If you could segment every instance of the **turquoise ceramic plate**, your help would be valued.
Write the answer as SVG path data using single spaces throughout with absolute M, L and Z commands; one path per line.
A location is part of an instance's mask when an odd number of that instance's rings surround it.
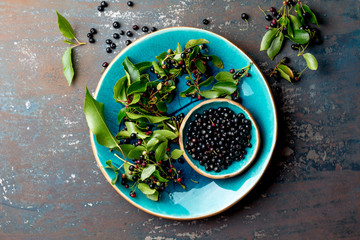
M 186 190 L 182 189 L 178 184 L 170 184 L 165 192 L 161 193 L 160 202 L 154 202 L 148 199 L 139 192 L 136 198 L 131 198 L 128 190 L 118 183 L 114 187 L 119 194 L 132 204 L 140 209 L 157 216 L 172 219 L 195 219 L 207 217 L 217 214 L 231 207 L 246 195 L 258 182 L 268 165 L 275 146 L 277 134 L 277 121 L 275 105 L 270 89 L 255 63 L 250 70 L 250 77 L 244 79 L 240 87 L 240 96 L 243 100 L 242 105 L 249 110 L 257 123 L 259 128 L 261 139 L 260 149 L 254 162 L 246 171 L 236 177 L 220 180 L 209 179 L 197 173 L 186 163 L 179 167 L 183 168 Z M 95 93 L 95 98 L 105 104 L 105 114 L 108 125 L 111 131 L 116 134 L 118 129 L 117 114 L 122 106 L 114 102 L 113 95 L 113 88 L 117 80 L 126 74 L 121 64 L 127 55 L 135 63 L 154 60 L 156 56 L 170 48 L 175 49 L 178 42 L 183 46 L 190 39 L 204 38 L 208 40 L 209 53 L 219 56 L 222 60 L 226 69 L 246 67 L 252 61 L 247 55 L 228 40 L 214 33 L 200 29 L 184 27 L 168 28 L 148 35 L 136 41 L 118 54 L 103 74 Z M 114 172 L 104 168 L 105 162 L 110 159 L 119 164 L 120 163 L 107 148 L 97 144 L 95 137 L 92 133 L 90 137 L 95 157 L 100 168 L 109 183 L 114 176 Z M 187 98 L 181 98 L 177 96 L 169 107 L 169 113 L 178 111 L 186 114 L 194 106 L 200 102 Z M 178 86 L 180 92 L 187 88 L 183 77 Z

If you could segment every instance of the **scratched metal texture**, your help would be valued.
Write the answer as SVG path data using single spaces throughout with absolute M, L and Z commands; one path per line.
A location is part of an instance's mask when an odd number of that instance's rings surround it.
M 160 29 L 175 26 L 190 26 L 208 29 L 229 39 L 249 54 L 264 71 L 274 66 L 275 62 L 270 61 L 264 52 L 259 52 L 259 45 L 267 23 L 258 8 L 258 3 L 264 8 L 280 5 L 282 1 L 237 1 L 233 0 L 191 1 L 172 1 L 160 0 L 134 1 L 135 5 L 131 8 L 126 6 L 126 1 L 108 1 L 109 7 L 101 15 L 96 9 L 100 1 L 80 0 L 49 1 L 45 0 L 1 0 L 0 5 L 0 234 L 1 239 L 225 239 L 360 239 L 360 104 L 359 1 L 309 1 L 308 4 L 318 13 L 324 44 L 309 48 L 319 61 L 319 69 L 315 72 L 307 71 L 299 83 L 291 84 L 286 81 L 269 81 L 275 95 L 279 119 L 279 130 L 278 143 L 269 168 L 259 184 L 248 196 L 226 212 L 207 219 L 192 221 L 176 221 L 161 219 L 140 211 L 121 198 L 107 182 L 96 165 L 89 141 L 89 132 L 83 113 L 83 104 L 85 85 L 94 90 L 99 80 L 102 62 L 111 60 L 124 46 L 124 38 L 112 54 L 106 54 L 104 41 L 114 32 L 110 24 L 117 19 L 122 25 L 122 30 L 129 30 L 133 24 L 155 26 Z M 76 75 L 73 85 L 69 88 L 62 72 L 61 57 L 67 46 L 58 30 L 55 9 L 67 17 L 72 24 L 79 39 L 87 41 L 86 33 L 94 26 L 99 32 L 95 37 L 96 43 L 77 48 L 74 52 Z M 278 58 L 289 56 L 293 67 L 299 72 L 305 65 L 287 43 Z M 249 14 L 249 31 L 238 31 L 246 25 L 239 16 L 243 11 Z M 202 24 L 202 18 L 208 18 L 211 23 L 206 26 Z M 138 30 L 132 40 L 142 36 L 142 32 Z

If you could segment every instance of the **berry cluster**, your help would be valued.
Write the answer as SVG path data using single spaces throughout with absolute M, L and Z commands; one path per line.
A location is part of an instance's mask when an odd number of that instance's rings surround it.
M 189 123 L 190 127 L 186 135 L 187 139 L 185 148 L 192 158 L 199 161 L 199 164 L 204 166 L 206 171 L 212 171 L 219 172 L 223 169 L 227 169 L 231 165 L 233 161 L 239 161 L 244 158 L 247 153 L 246 148 L 252 147 L 250 142 L 252 125 L 250 120 L 245 118 L 244 114 L 240 113 L 236 115 L 232 110 L 226 107 L 220 107 L 217 109 L 211 108 L 205 111 L 201 114 L 196 113 L 194 116 L 196 119 Z
M 97 32 L 95 28 L 91 28 L 89 32 L 88 34 L 87 32 L 87 35 L 89 43 L 95 43 L 94 35 L 98 33 Z

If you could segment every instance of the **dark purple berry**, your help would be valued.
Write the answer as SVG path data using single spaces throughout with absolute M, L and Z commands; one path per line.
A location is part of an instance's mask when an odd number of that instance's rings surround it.
M 133 42 L 130 40 L 126 40 L 125 43 L 127 47 L 129 45 Z
M 138 25 L 133 25 L 132 28 L 134 30 L 138 30 L 139 29 Z
M 102 1 L 100 5 L 100 6 L 105 7 L 109 6 L 108 5 L 105 1 Z
M 107 39 L 105 40 L 106 44 L 110 45 L 112 42 L 112 40 L 111 39 Z
M 248 15 L 246 13 L 242 13 L 241 16 L 241 17 L 243 20 L 247 20 L 248 19 Z
M 133 35 L 131 31 L 127 31 L 126 34 L 128 37 L 132 37 Z
M 93 38 L 93 34 L 89 33 L 87 33 L 87 37 L 89 38 Z
M 203 19 L 203 21 L 202 21 L 204 25 L 205 25 L 209 24 L 209 20 L 207 19 Z
M 111 43 L 110 46 L 113 50 L 114 49 L 116 48 L 116 44 L 115 43 Z
M 120 28 L 120 23 L 116 21 L 114 23 L 113 21 L 113 26 L 115 29 Z
M 111 53 L 112 51 L 113 50 L 109 47 L 107 47 L 106 50 L 107 53 Z
M 272 6 L 269 10 L 271 11 L 269 12 L 275 12 L 277 10 L 273 7 Z
M 109 62 L 103 62 L 102 67 L 106 68 L 106 66 L 107 68 L 109 64 L 107 63 Z
M 143 26 L 142 29 L 143 32 L 148 32 L 149 30 L 150 29 L 146 26 Z
M 97 10 L 101 12 L 104 11 L 104 7 L 103 6 L 99 6 L 98 5 Z
M 132 1 L 128 1 L 127 4 L 130 8 L 131 7 L 134 5 Z
M 124 35 L 125 33 L 122 29 L 119 33 L 120 35 Z
M 272 16 L 270 15 L 266 15 L 265 18 L 267 21 L 271 21 L 272 20 Z
M 156 27 L 152 27 L 151 30 L 153 32 L 157 31 L 157 28 Z
M 119 39 L 120 37 L 121 36 L 117 33 L 114 33 L 113 36 L 114 39 Z
M 88 39 L 89 43 L 95 43 L 95 39 L 94 38 L 90 38 Z
M 96 34 L 97 32 L 98 31 L 94 28 L 91 28 L 90 31 L 91 34 Z

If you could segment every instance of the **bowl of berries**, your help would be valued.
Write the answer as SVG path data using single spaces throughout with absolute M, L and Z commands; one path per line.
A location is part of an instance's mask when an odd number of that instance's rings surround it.
M 237 102 L 223 98 L 213 99 L 204 101 L 194 107 L 185 117 L 180 128 L 179 135 L 179 144 L 185 159 L 194 170 L 203 176 L 214 179 L 223 179 L 233 177 L 241 173 L 252 164 L 256 157 L 260 144 L 260 138 L 258 126 L 253 118 L 247 109 Z

